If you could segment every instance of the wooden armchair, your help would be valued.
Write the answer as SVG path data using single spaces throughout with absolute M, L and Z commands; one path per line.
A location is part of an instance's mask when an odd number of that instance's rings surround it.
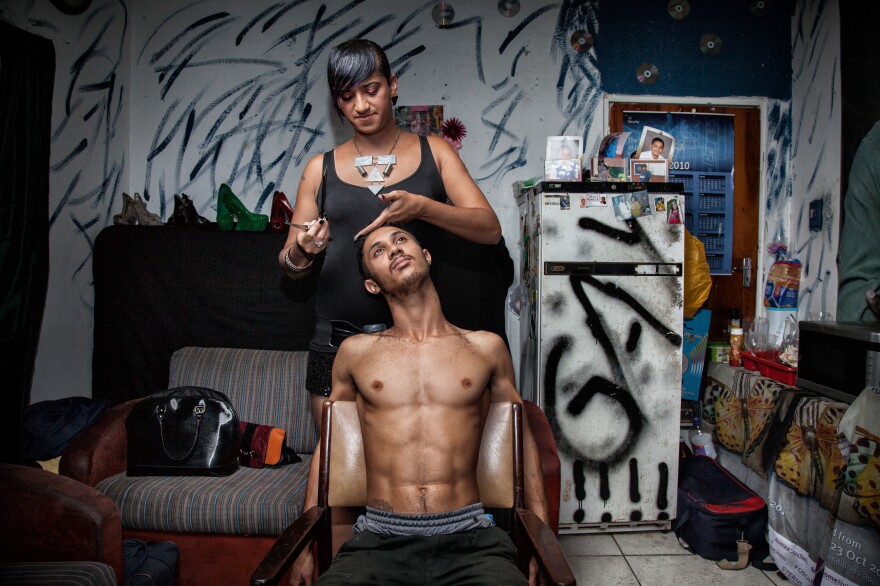
M 285 574 L 304 547 L 314 539 L 317 551 L 316 564 L 319 575 L 328 568 L 332 560 L 332 541 L 331 520 L 333 507 L 356 507 L 365 505 L 367 498 L 366 476 L 360 425 L 355 403 L 351 401 L 325 401 L 323 409 L 318 487 L 318 505 L 307 510 L 292 524 L 287 527 L 251 577 L 251 585 L 276 584 Z M 575 579 L 553 531 L 538 516 L 524 508 L 523 452 L 522 447 L 522 405 L 508 403 L 492 403 L 484 429 L 477 471 L 481 502 L 488 509 L 509 509 L 511 514 L 511 537 L 518 550 L 518 565 L 527 576 L 530 559 L 534 556 L 549 585 L 575 585 Z

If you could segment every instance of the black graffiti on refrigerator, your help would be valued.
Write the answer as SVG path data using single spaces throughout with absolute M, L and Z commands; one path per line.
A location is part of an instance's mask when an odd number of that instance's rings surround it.
M 657 503 L 657 508 L 661 510 L 657 519 L 664 520 L 669 518 L 669 513 L 664 511 L 669 505 L 668 500 L 669 478 L 669 467 L 665 462 L 661 462 L 658 466 L 659 479 L 658 482 Z
M 557 377 L 559 367 L 564 355 L 574 344 L 569 336 L 561 336 L 553 342 L 548 357 L 544 373 L 545 409 L 551 426 L 556 432 L 558 449 L 575 460 L 582 460 L 583 464 L 595 470 L 602 464 L 618 462 L 629 453 L 643 429 L 644 417 L 636 401 L 627 390 L 599 376 L 594 376 L 573 393 L 564 408 L 569 415 L 576 417 L 582 414 L 591 400 L 598 395 L 603 395 L 619 404 L 627 420 L 625 435 L 618 440 L 617 447 L 605 458 L 597 460 L 594 454 L 582 453 L 563 433 L 559 433 L 561 428 L 557 413 L 556 402 L 561 399 Z
M 637 349 L 639 340 L 641 335 L 642 328 L 640 322 L 633 322 L 630 327 L 630 331 L 626 343 L 625 347 L 628 353 L 632 353 Z
M 641 502 L 641 494 L 639 490 L 639 482 L 638 461 L 634 458 L 630 458 L 629 463 L 629 474 L 630 502 L 637 503 Z M 633 509 L 630 513 L 630 521 L 640 521 L 642 518 L 642 511 L 639 509 Z
M 603 462 L 598 466 L 599 478 L 599 495 L 604 507 L 606 506 L 610 498 L 609 473 L 609 469 L 608 464 Z M 607 523 L 612 521 L 613 517 L 610 512 L 607 511 L 602 514 L 601 521 Z
M 590 275 L 571 276 L 572 287 L 581 304 L 585 305 L 583 299 L 587 299 L 582 287 L 576 285 L 578 281 L 585 283 L 613 298 L 617 299 L 630 306 L 636 314 L 644 320 L 647 324 L 658 332 L 674 347 L 680 347 L 682 343 L 682 336 L 677 332 L 663 323 L 652 314 L 623 288 L 612 282 L 604 282 Z M 631 352 L 636 348 L 627 346 L 627 350 Z M 641 333 L 641 325 L 636 332 Z
M 576 299 L 585 312 L 585 323 L 606 359 L 610 373 L 617 373 L 617 384 L 599 375 L 589 376 L 588 380 L 575 391 L 569 389 L 574 386 L 557 380 L 560 364 L 573 345 L 572 339 L 565 335 L 554 341 L 548 354 L 544 377 L 546 411 L 553 427 L 558 430 L 557 401 L 567 414 L 576 417 L 585 412 L 591 400 L 600 394 L 615 401 L 623 411 L 628 423 L 619 426 L 622 431 L 615 449 L 598 459 L 593 455 L 580 453 L 575 445 L 562 433 L 557 434 L 560 451 L 578 458 L 579 462 L 590 466 L 599 471 L 599 495 L 606 507 L 611 495 L 608 469 L 620 463 L 629 455 L 643 432 L 645 417 L 638 403 L 629 389 L 627 369 L 621 368 L 623 357 L 620 352 L 633 353 L 638 349 L 645 327 L 656 331 L 671 347 L 680 347 L 682 343 L 681 335 L 657 318 L 625 288 L 615 283 L 601 280 L 591 275 L 571 275 L 568 280 Z M 620 229 L 587 217 L 579 219 L 578 224 L 581 229 L 593 231 L 625 246 L 639 247 L 643 259 L 662 261 L 662 256 L 636 220 L 627 222 L 627 229 Z M 602 315 L 596 308 L 596 301 L 589 291 L 595 291 L 627 305 L 638 316 L 632 322 L 622 348 L 613 341 Z M 637 459 L 629 458 L 629 500 L 634 504 L 642 501 Z M 668 468 L 664 463 L 659 470 L 661 487 L 658 505 L 661 509 L 667 507 Z M 643 520 L 643 512 L 637 507 L 629 512 L 629 520 L 635 522 Z M 611 511 L 604 511 L 601 517 L 601 522 L 612 522 L 614 516 Z
M 638 220 L 634 219 L 626 220 L 627 230 L 614 227 L 591 217 L 580 217 L 578 221 L 578 227 L 585 230 L 592 231 L 629 246 L 639 246 L 643 257 L 647 260 L 662 262 L 664 258 L 644 230 Z
M 583 508 L 583 502 L 586 498 L 586 494 L 584 464 L 581 460 L 575 460 L 573 464 L 573 476 L 575 488 L 575 497 L 578 502 L 578 506 L 573 515 L 574 520 L 579 523 L 583 521 L 585 517 L 585 512 Z
M 641 494 L 639 490 L 638 462 L 636 458 L 630 458 L 629 462 L 630 484 L 630 502 L 637 503 L 641 501 Z
M 608 471 L 609 471 L 608 464 L 603 462 L 598 466 L 599 474 L 599 495 L 604 504 L 610 499 L 610 493 Z
M 658 465 L 658 486 L 656 504 L 659 510 L 658 520 L 667 520 L 670 515 L 665 510 L 669 505 L 668 499 L 669 481 L 669 467 L 664 461 Z M 604 506 L 606 506 L 611 496 L 609 478 L 609 465 L 603 462 L 598 466 L 599 486 L 599 496 Z M 641 495 L 639 491 L 638 468 L 638 462 L 634 457 L 629 460 L 630 484 L 630 502 L 637 503 L 641 501 Z M 575 462 L 574 477 L 576 481 L 576 491 L 579 487 L 581 492 L 576 492 L 579 503 L 579 507 L 583 506 L 580 502 L 584 497 L 579 495 L 584 494 L 582 485 L 583 479 L 583 472 L 582 461 Z M 633 509 L 630 513 L 630 521 L 640 521 L 643 513 L 638 509 Z M 601 517 L 601 522 L 608 523 L 613 522 L 613 514 L 609 511 L 604 511 Z M 578 523 L 583 522 L 583 515 L 581 509 L 579 508 L 574 517 Z

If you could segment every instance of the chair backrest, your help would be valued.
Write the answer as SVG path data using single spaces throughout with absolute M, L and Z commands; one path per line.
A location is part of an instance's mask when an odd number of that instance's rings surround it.
M 321 440 L 322 444 L 322 458 L 319 475 L 319 506 L 364 506 L 367 501 L 367 487 L 363 443 L 355 401 L 325 401 L 323 409 Z M 490 405 L 483 432 L 478 461 L 477 478 L 481 501 L 484 507 L 493 508 L 522 507 L 522 488 L 521 405 L 507 402 L 495 402 Z
M 172 356 L 169 372 L 169 388 L 181 386 L 197 386 L 209 388 L 223 393 L 229 398 L 241 421 L 282 428 L 286 431 L 286 444 L 298 453 L 312 453 L 318 440 L 317 428 L 312 415 L 309 394 L 305 388 L 307 352 L 252 349 L 187 347 L 177 350 Z

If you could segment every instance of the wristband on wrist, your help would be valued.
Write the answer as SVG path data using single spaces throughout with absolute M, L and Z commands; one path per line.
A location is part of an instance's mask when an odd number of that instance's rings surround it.
M 292 245 L 285 250 L 284 257 L 285 265 L 289 272 L 298 273 L 304 272 L 309 270 L 311 266 L 313 261 L 309 260 L 307 264 L 301 267 L 294 264 L 289 257 L 289 253 L 293 245 Z

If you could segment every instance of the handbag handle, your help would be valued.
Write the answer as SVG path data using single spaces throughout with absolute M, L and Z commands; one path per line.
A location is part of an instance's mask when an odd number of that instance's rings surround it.
M 179 458 L 172 456 L 166 446 L 165 442 L 163 422 L 166 410 L 166 404 L 157 405 L 156 411 L 160 429 L 160 434 L 163 450 L 168 458 L 174 461 L 180 461 L 185 460 L 191 456 L 197 444 L 200 430 L 200 426 L 205 410 L 205 403 L 204 399 L 200 399 L 193 409 L 193 414 L 196 418 L 197 424 L 196 432 L 191 446 L 185 455 Z

